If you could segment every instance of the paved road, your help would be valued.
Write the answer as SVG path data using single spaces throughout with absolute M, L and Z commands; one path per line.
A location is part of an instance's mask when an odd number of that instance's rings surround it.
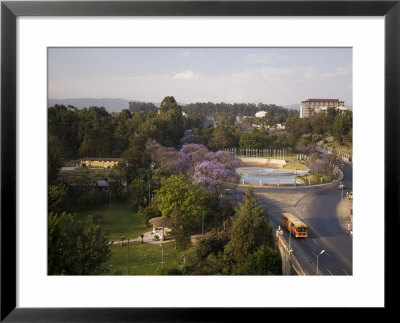
M 298 216 L 309 225 L 309 238 L 303 239 L 290 238 L 290 245 L 294 255 L 308 275 L 315 275 L 317 268 L 317 256 L 322 250 L 326 251 L 318 257 L 318 275 L 352 275 L 352 241 L 338 219 L 337 208 L 342 199 L 342 191 L 338 189 L 338 183 L 333 183 L 328 185 L 317 187 L 308 187 L 292 189 L 279 189 L 255 188 L 259 203 L 266 209 L 268 217 L 276 229 L 281 223 L 281 212 L 290 212 Z M 344 174 L 344 182 L 346 189 L 343 193 L 345 199 L 346 197 L 346 191 L 352 191 L 352 166 L 346 163 L 342 169 Z M 289 195 L 294 195 L 300 199 L 295 204 Z M 284 230 L 284 238 L 289 241 L 288 231 Z M 283 198 L 279 202 L 277 197 L 280 193 Z M 242 191 L 246 188 L 240 188 Z

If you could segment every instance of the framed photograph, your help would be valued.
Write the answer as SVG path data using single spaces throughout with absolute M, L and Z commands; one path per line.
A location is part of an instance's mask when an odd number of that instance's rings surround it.
M 391 308 L 392 272 L 396 241 L 398 218 L 398 182 L 400 15 L 400 1 L 3 1 L 1 5 L 1 160 L 1 320 L 7 322 L 49 321 L 56 322 L 195 321 L 234 321 L 237 311 L 264 313 L 267 309 L 340 308 Z M 214 221 L 217 234 L 239 223 L 241 208 L 250 207 L 253 187 L 265 193 L 266 208 L 277 245 L 288 256 L 280 259 L 278 274 L 265 264 L 273 257 L 261 248 L 247 252 L 241 243 L 223 242 L 222 252 L 206 256 L 172 251 L 171 231 L 178 251 L 186 242 L 213 241 L 224 234 L 211 236 Z M 199 206 L 191 221 L 176 216 L 167 182 L 173 191 L 196 182 L 184 203 Z M 147 229 L 134 221 L 121 202 L 128 193 L 138 197 L 128 202 L 150 223 Z M 96 239 L 90 257 L 70 229 L 59 235 L 66 227 L 86 233 L 85 239 Z M 237 129 L 236 144 L 222 142 L 214 133 L 223 128 Z M 207 163 L 196 162 L 185 143 L 207 151 Z M 103 245 L 117 256 L 95 262 L 91 256 Z M 207 166 L 230 175 L 217 183 L 209 181 Z M 84 228 L 69 215 L 59 215 L 66 210 L 89 220 Z M 197 120 L 191 112 L 206 108 L 211 117 Z M 231 210 L 220 205 L 233 199 L 245 203 Z M 298 128 L 293 120 L 312 129 L 289 137 Z M 174 268 L 163 265 L 167 257 L 179 257 Z M 145 241 L 153 256 L 138 254 Z M 111 111 L 117 97 L 126 110 Z M 327 200 L 323 185 L 327 185 L 336 198 Z M 178 168 L 184 169 L 193 179 L 186 183 Z M 213 207 L 228 214 L 225 219 L 216 216 Z M 100 200 L 101 208 L 84 209 L 89 202 L 94 206 Z M 294 248 L 302 243 L 310 256 Z M 105 223 L 114 217 L 120 219 L 119 225 Z M 96 231 L 98 227 L 107 228 L 107 237 Z M 338 221 L 343 228 L 340 232 L 331 229 Z M 295 208 L 303 222 L 290 215 Z M 319 220 L 329 213 L 334 216 L 323 223 Z M 131 263 L 133 253 L 143 264 Z M 200 258 L 204 267 L 193 269 Z M 280 207 L 267 203 L 279 199 Z M 323 135 L 329 128 L 333 139 Z M 75 99 L 96 98 L 82 103 Z M 228 184 L 237 181 L 239 190 Z M 156 210 L 151 206 L 157 194 Z M 349 213 L 344 222 L 341 212 Z M 218 203 L 212 207 L 212 195 Z M 227 109 L 222 116 L 215 112 Z M 328 250 L 329 243 L 337 246 Z

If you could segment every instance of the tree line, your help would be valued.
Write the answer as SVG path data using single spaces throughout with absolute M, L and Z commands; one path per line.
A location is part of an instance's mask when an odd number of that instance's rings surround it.
M 189 258 L 187 273 L 230 274 L 263 274 L 280 273 L 279 254 L 271 248 L 271 227 L 264 218 L 264 211 L 256 205 L 254 194 L 249 191 L 244 205 L 235 210 L 231 202 L 220 197 L 223 188 L 237 183 L 239 178 L 234 170 L 239 162 L 231 152 L 209 150 L 198 135 L 186 132 L 185 129 L 200 125 L 200 118 L 184 119 L 180 108 L 173 97 L 166 97 L 157 112 L 136 112 L 132 114 L 126 110 L 116 116 L 109 115 L 103 108 L 94 107 L 82 110 L 71 107 L 57 106 L 49 109 L 49 163 L 53 168 L 53 175 L 49 179 L 48 225 L 49 243 L 48 247 L 49 265 L 48 274 L 76 274 L 83 275 L 108 273 L 104 265 L 110 254 L 108 235 L 100 229 L 94 218 L 90 217 L 84 222 L 76 220 L 73 211 L 83 198 L 83 205 L 94 203 L 98 192 L 91 184 L 90 172 L 85 169 L 79 171 L 71 185 L 57 175 L 58 169 L 66 159 L 92 154 L 104 155 L 121 153 L 122 161 L 110 170 L 110 184 L 110 192 L 115 200 L 119 195 L 122 181 L 127 181 L 133 209 L 147 222 L 158 215 L 171 218 L 171 228 L 177 249 L 186 249 L 190 243 L 190 234 L 197 232 L 201 226 L 209 230 L 214 228 L 215 232 L 229 221 L 233 224 L 230 239 L 217 233 L 199 245 L 213 250 L 196 251 L 198 258 Z M 93 145 L 103 145 L 105 139 L 104 147 L 89 147 Z M 204 264 L 200 269 L 198 263 Z

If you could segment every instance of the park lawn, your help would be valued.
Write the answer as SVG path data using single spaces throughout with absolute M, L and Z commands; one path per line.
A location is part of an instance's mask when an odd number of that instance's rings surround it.
M 290 163 L 286 164 L 283 168 L 289 170 L 297 170 L 295 169 L 300 170 L 307 169 L 307 166 L 305 164 L 297 163 Z
M 110 240 L 119 240 L 122 238 L 130 239 L 137 238 L 143 233 L 151 231 L 153 229 L 146 226 L 142 219 L 134 213 L 130 203 L 115 203 L 110 205 L 108 204 L 96 207 L 88 211 L 77 212 L 78 218 L 83 220 L 92 214 L 99 214 L 103 217 L 98 222 L 102 229 L 110 235 Z
M 110 267 L 111 275 L 128 275 L 128 262 L 129 264 L 129 275 L 156 275 L 157 268 L 161 264 L 162 256 L 162 251 L 163 253 L 164 266 L 173 265 L 181 266 L 183 262 L 183 252 L 177 251 L 175 248 L 175 242 L 171 242 L 163 243 L 161 249 L 160 244 L 146 243 L 142 243 L 139 241 L 129 243 L 129 263 L 128 260 L 128 246 L 125 242 L 123 246 L 120 244 L 115 244 L 111 246 L 112 255 L 106 266 Z
M 328 176 L 326 175 L 322 176 L 322 183 L 321 182 L 321 177 L 312 174 L 308 174 L 310 175 L 300 176 L 296 178 L 300 180 L 306 185 L 310 185 L 308 184 L 314 185 L 326 183 L 332 182 L 334 180 L 334 176 Z

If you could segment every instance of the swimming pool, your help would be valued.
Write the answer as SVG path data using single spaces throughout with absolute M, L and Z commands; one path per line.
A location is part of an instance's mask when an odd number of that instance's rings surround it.
M 246 183 L 254 184 L 265 185 L 271 184 L 288 185 L 292 184 L 295 185 L 303 185 L 304 183 L 298 180 L 296 176 L 302 176 L 307 174 L 309 170 L 299 170 L 295 171 L 275 168 L 255 167 L 241 167 L 236 169 L 237 174 L 241 176 L 240 184 L 248 184 Z

